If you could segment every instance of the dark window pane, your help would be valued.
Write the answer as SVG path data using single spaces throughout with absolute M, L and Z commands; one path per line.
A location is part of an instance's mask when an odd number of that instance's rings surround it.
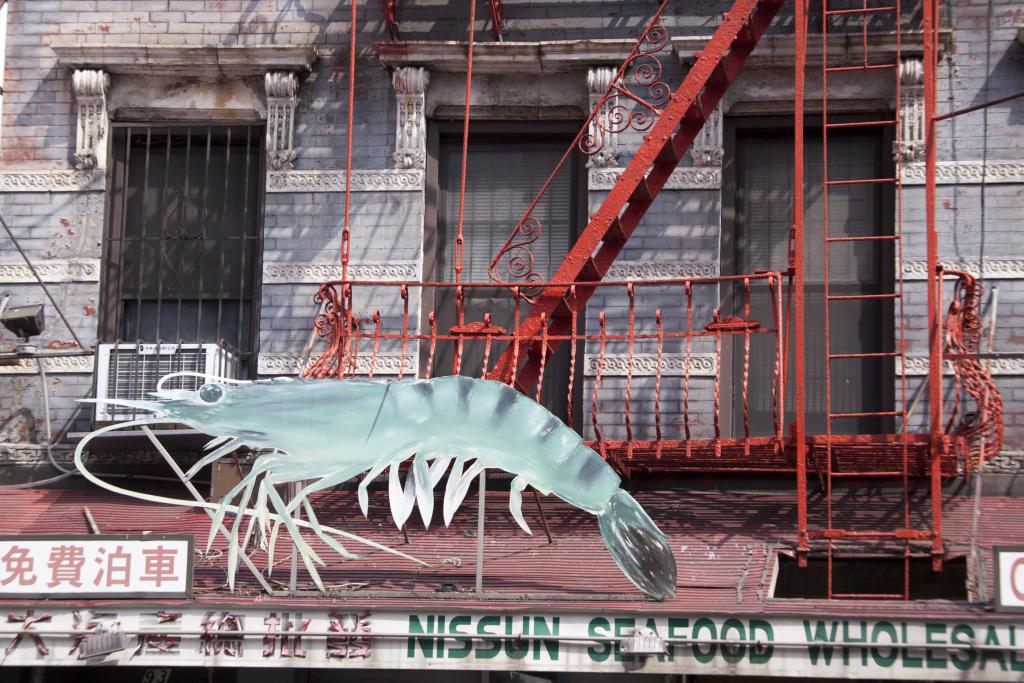
M 111 226 L 112 258 L 109 271 L 116 280 L 117 322 L 107 327 L 108 333 L 128 342 L 218 343 L 242 352 L 243 360 L 251 356 L 254 295 L 260 240 L 258 216 L 262 155 L 262 128 L 244 126 L 144 127 L 114 129 L 114 200 L 121 203 L 112 211 L 117 224 Z
M 792 199 L 792 134 L 741 133 L 737 135 L 735 254 L 736 273 L 787 269 Z M 805 226 L 804 230 L 805 296 L 805 383 L 808 433 L 825 433 L 825 373 L 824 202 L 821 135 L 810 130 L 805 141 Z M 883 352 L 892 350 L 892 304 L 888 300 L 833 301 L 829 310 L 831 353 L 836 354 Z M 829 282 L 832 295 L 872 294 L 892 291 L 892 256 L 888 242 L 833 242 L 829 252 Z M 833 361 L 831 376 L 832 412 L 837 413 L 888 411 L 892 409 L 892 360 L 875 358 Z M 889 187 L 880 183 L 830 187 L 828 207 L 829 235 L 836 237 L 892 234 L 892 219 L 887 214 Z M 829 178 L 834 179 L 872 178 L 885 176 L 883 139 L 879 132 L 858 131 L 829 134 Z M 749 410 L 752 435 L 764 435 L 772 432 L 772 382 L 775 360 L 774 339 L 768 335 L 754 335 L 751 340 Z M 834 419 L 832 433 L 866 433 L 887 431 L 890 420 L 883 418 Z M 744 360 L 742 338 L 734 344 L 734 433 L 742 434 L 741 386 Z M 767 325 L 773 321 L 771 303 L 766 291 L 752 292 L 750 317 Z M 793 421 L 793 354 L 791 349 L 787 381 L 786 423 Z M 733 292 L 734 308 L 742 305 L 738 293 Z

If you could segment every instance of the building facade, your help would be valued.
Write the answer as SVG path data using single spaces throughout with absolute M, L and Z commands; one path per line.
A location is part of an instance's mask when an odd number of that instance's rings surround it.
M 601 572 L 590 612 L 571 581 L 516 582 L 516 559 L 499 555 L 490 592 L 447 604 L 389 565 L 332 604 L 312 598 L 303 568 L 272 604 L 311 615 L 310 658 L 267 656 L 265 639 L 237 658 L 208 637 L 211 605 L 249 621 L 216 623 L 232 635 L 264 627 L 266 616 L 220 585 L 223 561 L 196 554 L 198 589 L 178 611 L 182 666 L 223 668 L 283 666 L 298 680 L 332 680 L 332 666 L 413 669 L 722 675 L 1021 677 L 1024 623 L 984 611 L 997 598 L 993 546 L 1024 543 L 1022 490 L 1024 418 L 1024 256 L 1015 222 L 1024 206 L 1024 125 L 1019 98 L 936 123 L 935 224 L 945 278 L 938 305 L 928 302 L 926 13 L 918 2 L 858 13 L 859 3 L 810 3 L 807 54 L 795 46 L 793 2 L 771 7 L 770 24 L 701 120 L 691 145 L 639 210 L 643 219 L 575 282 L 604 281 L 559 295 L 570 303 L 529 329 L 532 310 L 578 240 L 591 233 L 673 98 L 743 2 L 477 2 L 469 52 L 470 4 L 361 2 L 352 31 L 350 4 L 333 0 L 8 0 L 0 129 L 0 214 L 16 241 L 0 238 L 0 284 L 12 307 L 44 303 L 46 327 L 26 342 L 7 332 L 0 355 L 0 482 L 14 485 L 61 475 L 86 432 L 140 416 L 133 408 L 79 402 L 88 397 L 143 400 L 164 373 L 191 371 L 240 380 L 335 375 L 392 379 L 482 373 L 525 358 L 540 372 L 526 390 L 591 442 L 680 537 L 680 603 L 615 602 L 632 587 Z M 936 32 L 936 114 L 952 112 L 1024 90 L 1024 17 L 1015 1 L 943 2 Z M 39 491 L 0 492 L 26 511 L 52 504 L 62 519 L 26 514 L 12 522 L 12 533 L 90 533 L 79 512 L 112 497 L 72 476 Z M 88 460 L 96 470 L 147 489 L 180 486 L 160 453 L 137 431 L 94 443 Z M 794 62 L 806 59 L 803 256 L 806 349 L 793 354 Z M 552 529 L 559 551 L 516 544 L 499 520 L 495 537 L 531 555 L 523 566 L 539 573 L 575 567 L 591 552 L 565 541 L 578 521 L 555 503 Z M 930 460 L 929 335 L 937 319 L 949 358 L 943 381 L 943 461 Z M 949 309 L 958 270 L 985 285 L 974 312 L 982 328 L 980 345 L 956 347 Z M 473 541 L 453 536 L 451 556 L 418 532 L 440 584 L 470 591 Z M 996 419 L 953 368 L 960 349 L 981 354 L 977 376 L 991 377 L 1001 396 L 1001 438 L 984 428 Z M 675 642 L 676 654 L 626 660 L 612 640 L 630 635 L 641 619 Z M 363 610 L 375 614 L 381 660 L 332 647 L 330 633 L 358 628 Z M 127 509 L 94 521 L 103 533 L 198 531 L 202 514 L 156 529 L 151 505 L 136 530 Z M 20 646 L 11 657 L 24 677 L 63 680 L 60 672 L 61 657 Z M 158 436 L 186 470 L 210 437 L 162 424 Z M 816 530 L 872 528 L 930 530 L 926 533 L 840 547 Z M 121 612 L 159 672 L 176 665 L 141 635 L 148 607 L 128 601 Z M 211 472 L 203 496 L 223 494 L 254 457 L 245 452 Z M 523 655 L 516 640 L 499 641 L 493 659 L 459 634 L 500 634 L 535 635 Z M 828 663 L 787 640 L 842 641 L 844 666 Z M 808 452 L 793 451 L 799 363 Z M 854 623 L 871 643 L 914 643 L 889 662 L 889 650 L 861 648 L 846 630 Z M 58 600 L 51 622 L 72 636 L 80 618 Z M 508 591 L 548 595 L 524 608 L 509 605 Z M 886 577 L 834 589 L 832 578 L 846 574 Z M 578 651 L 555 637 L 595 638 Z M 946 560 L 941 574 L 918 568 L 930 558 Z M 468 510 L 451 528 L 476 529 Z M 779 643 L 766 660 L 758 639 Z M 112 659 L 131 666 L 133 646 Z M 935 542 L 936 509 L 947 534 Z M 255 576 L 239 580 L 257 595 Z

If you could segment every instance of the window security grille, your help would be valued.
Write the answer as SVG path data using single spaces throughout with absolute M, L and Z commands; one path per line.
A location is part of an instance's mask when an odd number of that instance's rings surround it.
M 185 370 L 229 377 L 247 377 L 253 372 L 261 245 L 263 135 L 261 126 L 200 124 L 175 126 L 120 124 L 112 128 L 110 196 L 103 289 L 103 346 L 97 381 L 99 396 L 145 400 L 161 375 Z M 133 409 L 97 406 L 97 421 L 119 420 L 139 416 Z M 195 389 L 197 380 L 168 384 L 169 388 Z

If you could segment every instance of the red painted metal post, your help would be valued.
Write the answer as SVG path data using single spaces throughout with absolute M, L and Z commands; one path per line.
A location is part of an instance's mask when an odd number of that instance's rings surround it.
M 808 550 L 807 481 L 807 455 L 804 360 L 805 326 L 803 230 L 804 225 L 804 92 L 807 40 L 807 0 L 796 0 L 795 15 L 794 88 L 794 165 L 793 188 L 793 246 L 792 279 L 794 311 L 793 319 L 795 432 L 795 441 L 797 474 L 798 564 L 806 567 Z
M 926 0 L 923 4 L 923 60 L 926 182 L 925 189 L 926 215 L 928 329 L 929 339 L 929 370 L 930 462 L 932 513 L 932 546 L 933 568 L 937 571 L 942 568 L 941 460 L 943 439 L 942 410 L 942 391 L 943 347 L 940 305 L 941 285 L 937 232 L 935 219 L 936 167 L 935 123 L 936 93 L 936 70 L 937 0 Z

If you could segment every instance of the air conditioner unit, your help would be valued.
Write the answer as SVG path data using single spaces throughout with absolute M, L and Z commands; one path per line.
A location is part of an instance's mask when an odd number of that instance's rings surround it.
M 189 371 L 216 377 L 238 378 L 239 370 L 238 354 L 217 344 L 182 343 L 178 344 L 99 344 L 97 372 L 97 399 L 150 400 L 160 378 L 171 373 Z M 133 408 L 108 404 L 97 403 L 95 417 L 96 422 L 114 422 L 149 417 L 150 413 Z M 205 382 L 200 377 L 182 377 L 169 380 L 163 388 L 174 389 L 196 390 Z

